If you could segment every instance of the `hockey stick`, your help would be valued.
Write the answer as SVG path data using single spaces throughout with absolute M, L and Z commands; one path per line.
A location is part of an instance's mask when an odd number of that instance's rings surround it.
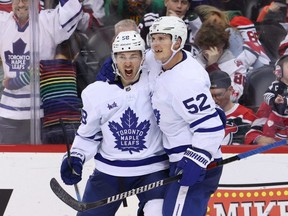
M 73 174 L 80 175 L 72 168 L 71 164 L 70 159 L 71 158 L 70 153 L 69 145 L 67 142 L 66 147 L 67 145 L 67 150 L 68 164 L 71 169 Z M 74 184 L 74 187 L 76 195 L 78 201 L 81 201 L 81 197 L 78 185 L 76 184 Z
M 54 177 L 50 182 L 50 186 L 52 190 L 55 194 L 59 198 L 65 203 L 72 208 L 80 212 L 95 208 L 117 201 L 121 200 L 130 196 L 142 193 L 147 191 L 176 181 L 180 179 L 181 175 L 175 176 L 160 180 L 131 190 L 102 199 L 98 201 L 88 203 L 82 202 L 77 201 L 64 190 Z M 228 158 L 218 162 L 212 163 L 206 169 L 212 169 L 216 167 L 224 165 L 235 161 L 240 160 L 265 151 L 287 144 L 287 140 L 282 140 L 277 142 L 276 142 L 269 145 L 263 146 Z
M 288 182 L 271 182 L 269 183 L 258 183 L 242 184 L 219 184 L 218 187 L 225 188 L 223 187 L 230 188 L 228 187 L 232 188 L 231 187 L 237 188 L 250 187 L 262 187 L 279 186 L 288 185 Z
M 62 129 L 65 141 L 67 152 L 67 156 L 68 164 L 70 168 L 71 169 L 73 174 L 79 175 L 72 167 L 71 162 L 71 158 L 70 147 L 67 139 L 67 135 L 66 131 L 62 118 L 59 118 Z M 77 199 L 80 203 L 81 200 L 81 197 L 78 185 L 76 184 L 74 184 L 74 187 Z

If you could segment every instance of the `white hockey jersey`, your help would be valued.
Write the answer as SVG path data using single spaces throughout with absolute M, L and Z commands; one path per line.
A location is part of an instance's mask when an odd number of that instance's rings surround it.
M 220 158 L 222 154 L 219 147 L 224 137 L 224 127 L 215 108 L 216 106 L 210 92 L 210 81 L 207 71 L 187 52 L 183 51 L 184 59 L 170 70 L 162 72 L 158 62 L 151 57 L 151 52 L 146 55 L 147 63 L 146 67 L 150 68 L 149 79 L 153 92 L 152 99 L 152 103 L 158 124 L 164 135 L 163 140 L 164 147 L 169 156 L 170 162 L 175 162 L 181 159 L 186 149 L 191 146 L 208 151 L 214 158 Z
M 69 0 L 62 6 L 60 6 L 53 10 L 42 10 L 39 15 L 39 54 L 41 60 L 49 60 L 54 58 L 56 46 L 63 41 L 68 39 L 76 28 L 78 22 L 82 17 L 82 10 L 81 5 L 78 0 Z M 7 13 L 2 11 L 0 14 L 0 54 L 3 62 L 4 78 L 13 78 L 28 70 L 30 65 L 30 32 L 29 23 L 22 27 L 17 24 L 14 17 L 13 12 Z M 4 89 L 1 99 L 0 106 L 0 116 L 6 118 L 19 120 L 20 119 L 30 119 L 30 105 L 31 101 L 30 96 L 30 84 L 22 88 L 15 90 Z
M 237 28 L 241 34 L 244 43 L 243 47 L 244 49 L 242 53 L 238 55 L 237 54 L 237 59 L 254 68 L 258 68 L 264 65 L 269 65 L 270 61 L 270 59 L 265 52 L 264 48 L 263 47 L 258 38 L 256 30 L 254 24 L 249 24 L 251 25 L 237 26 Z
M 75 151 L 85 155 L 86 161 L 94 157 L 96 166 L 99 171 L 115 176 L 139 176 L 169 168 L 168 157 L 165 153 L 162 143 L 162 134 L 156 122 L 151 103 L 151 96 L 148 81 L 148 74 L 143 72 L 138 82 L 124 88 L 124 89 L 115 84 L 110 84 L 106 82 L 97 81 L 83 90 L 82 95 L 83 106 L 82 121 L 72 146 L 71 152 Z

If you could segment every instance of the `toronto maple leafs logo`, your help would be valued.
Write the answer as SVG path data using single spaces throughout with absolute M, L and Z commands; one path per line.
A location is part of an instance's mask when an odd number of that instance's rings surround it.
M 6 51 L 4 52 L 5 58 L 5 62 L 9 67 L 9 71 L 13 71 L 17 72 L 22 71 L 28 71 L 28 67 L 30 63 L 30 53 L 29 51 L 25 53 L 24 52 L 27 44 L 21 39 L 19 39 L 14 43 L 13 44 L 13 51 Z
M 159 125 L 160 119 L 160 114 L 159 110 L 155 109 L 153 110 L 154 114 L 154 117 L 155 115 L 157 125 Z
M 110 122 L 109 123 L 108 125 L 113 134 L 116 139 L 115 143 L 116 143 L 115 149 L 116 148 L 117 148 L 123 151 L 129 151 L 130 154 L 133 154 L 133 152 L 139 152 L 144 149 L 147 148 L 144 144 L 146 143 L 145 138 L 150 127 L 150 123 L 147 119 L 139 124 L 138 123 L 138 118 L 132 109 L 129 107 L 124 113 L 122 117 L 121 118 L 120 117 L 122 126 L 118 123 L 114 121 Z

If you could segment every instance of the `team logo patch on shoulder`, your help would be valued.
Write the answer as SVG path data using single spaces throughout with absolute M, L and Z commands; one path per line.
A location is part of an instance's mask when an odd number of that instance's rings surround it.
M 108 106 L 107 106 L 110 111 L 113 107 L 114 108 L 118 106 L 116 103 L 116 102 L 111 103 L 113 104 L 108 104 Z
M 131 108 L 128 108 L 120 119 L 121 119 L 121 124 L 118 123 L 114 121 L 110 122 L 109 123 L 108 125 L 114 136 L 116 140 L 115 142 L 116 144 L 115 148 L 117 148 L 123 151 L 129 151 L 130 154 L 133 154 L 133 152 L 139 152 L 144 149 L 147 148 L 144 144 L 146 143 L 145 138 L 150 127 L 150 122 L 147 120 L 143 121 L 138 124 L 138 118 L 134 112 Z

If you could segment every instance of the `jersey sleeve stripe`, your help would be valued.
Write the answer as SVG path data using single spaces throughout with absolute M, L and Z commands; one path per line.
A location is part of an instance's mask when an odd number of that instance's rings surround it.
M 198 119 L 200 120 L 195 121 L 190 124 L 190 128 L 193 128 L 198 125 L 208 120 L 217 116 L 218 116 L 218 112 L 217 111 L 212 114 L 208 115 L 205 116 L 205 117 Z
M 214 132 L 219 131 L 224 129 L 224 126 L 222 125 L 219 126 L 210 128 L 200 128 L 194 131 L 197 132 L 206 132 L 204 133 L 209 132 Z
M 182 145 L 178 144 L 180 145 L 174 148 L 170 149 L 165 148 L 165 152 L 169 155 L 177 153 L 185 152 L 187 148 L 191 147 L 193 145 L 189 144 L 185 145 Z
M 82 13 L 82 8 L 80 8 L 80 10 L 72 17 L 65 23 L 61 25 L 62 27 L 63 28 L 64 28 L 68 25 L 72 23 L 72 21 L 76 20 L 76 18 L 80 16 Z M 72 25 L 72 27 L 70 29 L 74 27 L 75 25 L 76 24 Z M 68 31 L 69 33 L 69 30 Z

